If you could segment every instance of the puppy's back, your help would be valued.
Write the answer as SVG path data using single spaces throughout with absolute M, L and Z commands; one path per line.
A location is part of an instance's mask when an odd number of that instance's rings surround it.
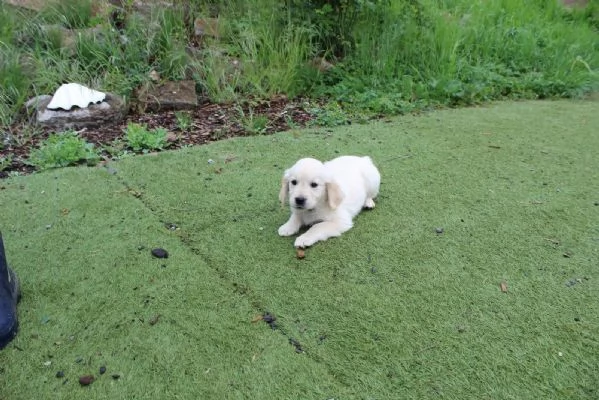
M 331 174 L 344 191 L 346 195 L 369 198 L 373 199 L 378 195 L 380 184 L 380 174 L 370 157 L 366 156 L 362 157 L 358 156 L 342 156 L 329 161 L 324 164 L 327 172 Z M 355 193 L 356 191 L 365 193 Z

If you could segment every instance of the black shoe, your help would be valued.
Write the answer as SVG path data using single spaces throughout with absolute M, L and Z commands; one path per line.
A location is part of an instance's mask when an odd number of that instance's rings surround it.
M 14 272 L 8 267 L 1 235 L 0 233 L 0 349 L 4 348 L 16 335 L 18 329 L 17 308 L 17 304 L 20 298 L 20 291 L 18 278 Z

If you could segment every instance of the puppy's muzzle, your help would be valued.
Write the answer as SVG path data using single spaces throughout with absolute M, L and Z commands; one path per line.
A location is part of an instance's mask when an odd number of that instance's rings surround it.
M 299 196 L 294 198 L 295 207 L 298 208 L 304 208 L 306 203 L 306 198 L 302 196 Z

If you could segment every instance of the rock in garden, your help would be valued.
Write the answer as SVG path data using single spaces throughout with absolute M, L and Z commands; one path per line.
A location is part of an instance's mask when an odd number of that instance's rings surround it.
M 169 81 L 156 85 L 150 85 L 139 88 L 136 92 L 137 100 L 141 109 L 154 112 L 169 110 L 191 110 L 197 108 L 198 100 L 196 90 L 196 83 L 191 79 L 186 81 Z
M 72 129 L 93 128 L 116 124 L 124 118 L 127 112 L 127 107 L 122 97 L 106 92 L 104 100 L 98 103 L 91 104 L 84 108 L 75 106 L 68 110 L 47 108 L 52 101 L 52 97 L 46 95 L 37 97 L 29 100 L 26 104 L 27 110 L 33 114 L 35 122 L 41 126 L 48 127 L 61 131 Z
M 188 81 L 169 81 L 156 85 L 151 85 L 140 88 L 136 91 L 137 100 L 141 109 L 154 112 L 158 111 L 175 110 L 192 110 L 198 107 L 198 96 L 196 92 L 196 84 L 194 80 Z

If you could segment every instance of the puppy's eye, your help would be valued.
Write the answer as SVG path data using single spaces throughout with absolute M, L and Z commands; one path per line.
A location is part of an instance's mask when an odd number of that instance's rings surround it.
M 291 180 L 291 184 L 295 186 L 296 184 L 297 186 L 297 180 L 293 179 L 295 180 Z
M 315 182 L 313 182 L 309 185 L 313 188 L 315 188 L 319 185 Z

